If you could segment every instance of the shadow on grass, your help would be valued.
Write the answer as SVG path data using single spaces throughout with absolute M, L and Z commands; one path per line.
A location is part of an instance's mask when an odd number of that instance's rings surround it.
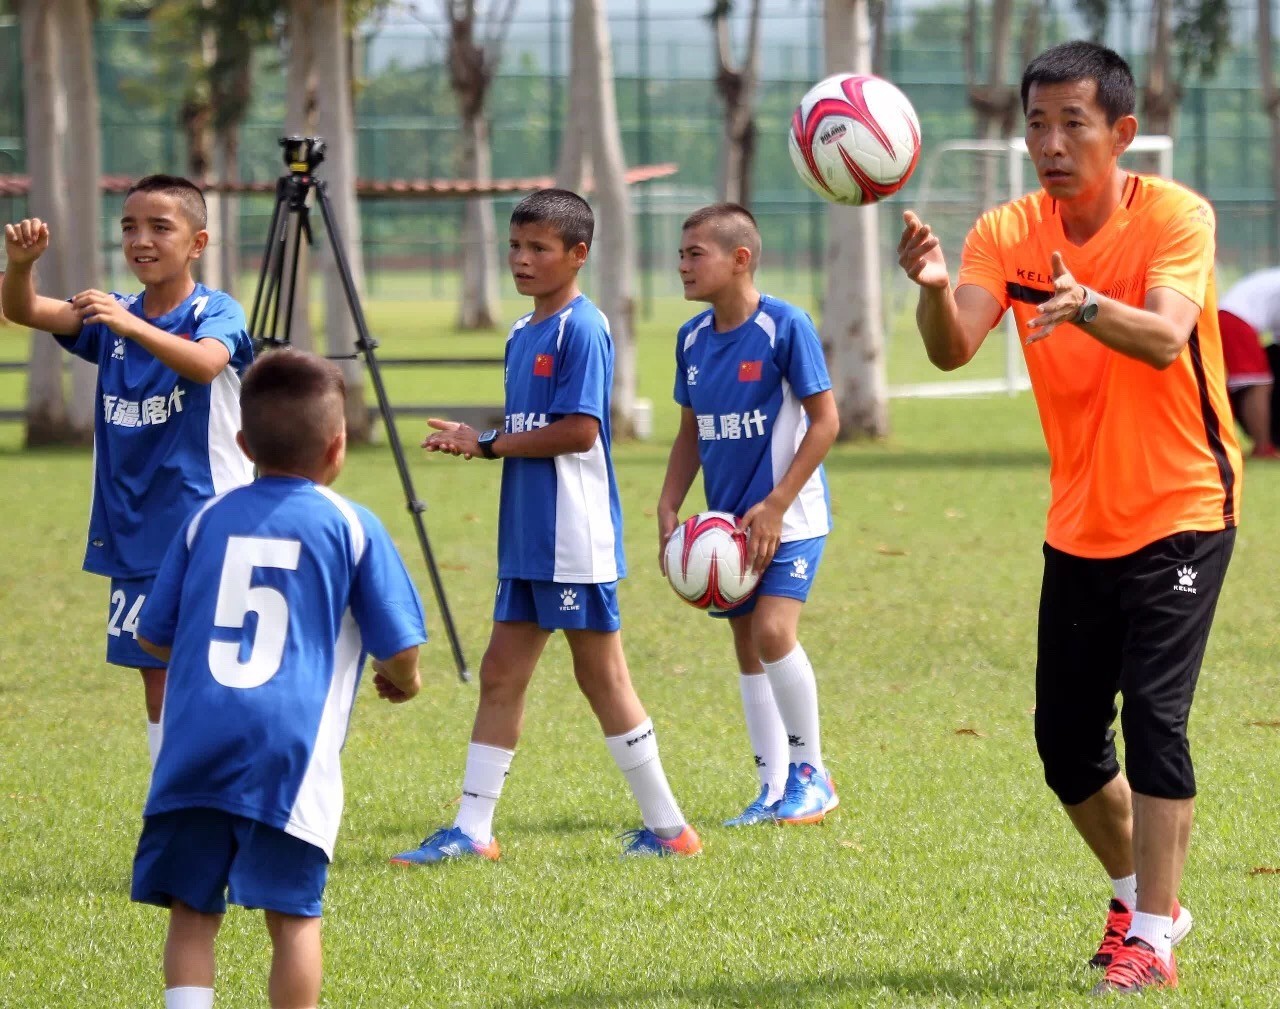
M 1016 469 L 1047 470 L 1048 456 L 1043 449 L 905 451 L 869 445 L 865 450 L 841 451 L 839 446 L 826 457 L 824 464 L 828 471 L 910 471 L 990 469 Z M 651 450 L 651 445 L 640 449 L 629 447 L 615 453 L 615 464 L 620 471 L 667 467 L 667 451 L 665 447 L 659 452 Z
M 534 997 L 492 1002 L 493 1009 L 538 1009 L 555 1006 L 559 1009 L 605 1009 L 616 1006 L 637 1006 L 675 1001 L 707 1006 L 794 1006 L 807 1004 L 860 1005 L 873 996 L 883 995 L 891 1005 L 894 997 L 930 995 L 966 999 L 982 996 L 1004 997 L 1043 990 L 1044 979 L 1020 978 L 1013 966 L 993 972 L 1004 980 L 996 981 L 956 970 L 888 970 L 860 975 L 843 974 L 799 980 L 784 978 L 737 982 L 729 978 L 695 985 L 643 990 L 625 989 L 584 992 L 547 992 Z
M 1048 457 L 1044 450 L 1010 449 L 1006 450 L 960 450 L 929 452 L 899 452 L 893 451 L 844 453 L 837 451 L 827 456 L 823 463 L 829 471 L 887 470 L 998 469 L 1047 469 Z

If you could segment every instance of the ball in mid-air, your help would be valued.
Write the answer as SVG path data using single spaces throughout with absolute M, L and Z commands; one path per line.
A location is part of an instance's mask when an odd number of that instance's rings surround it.
M 837 74 L 824 79 L 806 93 L 792 117 L 788 143 L 791 159 L 802 180 L 823 198 L 843 205 L 861 205 L 875 202 L 897 192 L 912 174 L 920 155 L 920 128 L 918 118 L 907 96 L 887 81 L 871 75 Z

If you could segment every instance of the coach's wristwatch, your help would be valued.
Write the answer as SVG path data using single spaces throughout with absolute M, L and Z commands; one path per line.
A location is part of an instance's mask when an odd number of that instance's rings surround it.
M 1085 300 L 1077 310 L 1072 320 L 1076 325 L 1086 325 L 1094 321 L 1099 311 L 1098 295 L 1095 291 L 1087 287 L 1082 286 L 1085 296 Z
M 493 459 L 497 458 L 493 446 L 493 444 L 500 435 L 500 431 L 496 429 L 491 429 L 483 432 L 479 435 L 477 440 L 480 451 L 483 456 L 488 459 Z

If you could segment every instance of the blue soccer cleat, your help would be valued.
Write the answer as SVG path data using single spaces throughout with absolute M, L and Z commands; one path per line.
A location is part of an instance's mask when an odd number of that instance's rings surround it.
M 840 803 L 831 775 L 820 773 L 809 763 L 794 764 L 790 765 L 783 797 L 775 813 L 778 823 L 795 825 L 818 823 Z
M 622 857 L 649 856 L 665 857 L 698 855 L 702 849 L 701 839 L 690 825 L 686 824 L 680 834 L 673 838 L 665 839 L 645 827 L 628 831 L 619 836 L 626 841 Z
M 765 823 L 775 823 L 777 811 L 783 800 L 779 799 L 771 803 L 767 801 L 769 793 L 768 785 L 763 785 L 759 794 L 744 810 L 741 814 L 724 822 L 724 826 L 729 827 L 750 826 Z
M 416 848 L 393 856 L 390 860 L 393 864 L 408 865 L 431 864 L 453 859 L 475 857 L 496 861 L 500 856 L 500 850 L 496 838 L 485 844 L 478 843 L 456 826 L 437 830 L 429 836 Z

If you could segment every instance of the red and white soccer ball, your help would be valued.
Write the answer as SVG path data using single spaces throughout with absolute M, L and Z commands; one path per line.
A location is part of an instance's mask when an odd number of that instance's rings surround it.
M 738 530 L 736 517 L 726 512 L 710 511 L 692 516 L 677 528 L 667 543 L 664 556 L 664 565 L 669 582 L 680 597 L 697 608 L 722 611 L 734 608 L 749 598 L 757 586 L 760 577 L 750 568 L 747 535 Z
M 920 129 L 918 117 L 906 96 L 889 82 L 871 75 L 836 74 L 821 81 L 806 93 L 792 118 L 788 145 L 792 162 L 804 182 L 820 196 L 837 204 L 858 205 L 873 203 L 898 191 L 912 174 L 920 155 Z

